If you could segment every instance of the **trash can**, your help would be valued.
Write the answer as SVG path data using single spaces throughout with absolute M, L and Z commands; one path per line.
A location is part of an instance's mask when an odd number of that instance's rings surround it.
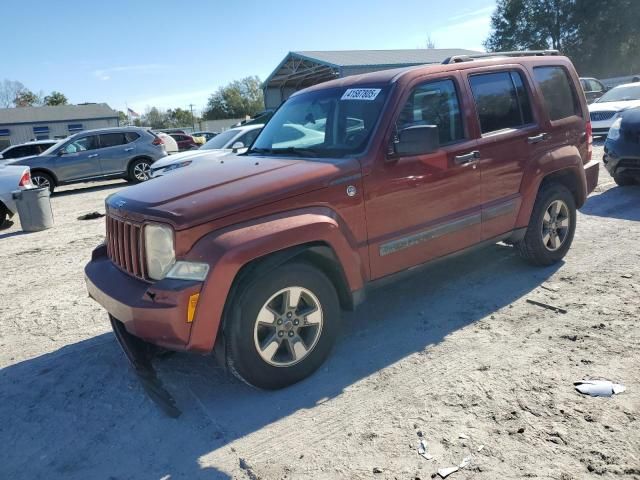
M 53 227 L 53 215 L 50 202 L 50 192 L 48 188 L 37 188 L 35 189 L 27 189 L 12 192 L 12 196 L 15 201 L 23 232 L 33 232 L 48 229 Z

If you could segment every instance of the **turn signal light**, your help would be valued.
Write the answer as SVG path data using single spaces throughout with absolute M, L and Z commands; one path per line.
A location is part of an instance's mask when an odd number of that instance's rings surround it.
M 187 322 L 190 323 L 192 322 L 194 318 L 197 305 L 199 298 L 199 293 L 195 293 L 197 294 L 194 294 L 189 297 L 187 313 Z

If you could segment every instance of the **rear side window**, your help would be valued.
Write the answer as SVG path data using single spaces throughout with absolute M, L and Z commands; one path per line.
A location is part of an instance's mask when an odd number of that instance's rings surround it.
M 442 146 L 464 139 L 464 133 L 457 92 L 453 80 L 444 80 L 426 83 L 417 87 L 411 94 L 400 114 L 397 123 L 397 129 L 399 130 L 416 125 L 437 125 L 439 134 L 439 141 Z
M 125 138 L 127 143 L 130 143 L 138 139 L 141 136 L 137 133 L 133 132 L 125 132 Z
M 100 144 L 101 148 L 105 148 L 117 146 L 122 145 L 128 143 L 125 137 L 125 133 L 110 133 L 106 134 L 100 134 Z
M 565 69 L 558 66 L 550 66 L 548 67 L 534 67 L 534 76 L 541 89 L 547 111 L 551 120 L 557 120 L 576 115 L 581 116 L 581 111 L 577 96 L 571 84 L 571 81 Z
M 469 79 L 477 110 L 482 134 L 521 127 L 533 123 L 532 111 L 527 91 L 520 73 L 513 71 L 473 75 Z

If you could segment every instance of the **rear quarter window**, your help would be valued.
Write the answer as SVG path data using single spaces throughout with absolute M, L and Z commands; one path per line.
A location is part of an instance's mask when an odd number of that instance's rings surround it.
M 567 72 L 563 67 L 557 66 L 547 66 L 543 67 L 534 67 L 534 77 L 540 88 L 544 101 L 545 107 L 551 120 L 558 120 L 576 115 L 581 117 L 582 114 L 579 101 L 571 80 Z

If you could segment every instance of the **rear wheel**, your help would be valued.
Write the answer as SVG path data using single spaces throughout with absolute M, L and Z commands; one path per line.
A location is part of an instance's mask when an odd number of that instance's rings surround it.
M 629 176 L 620 174 L 614 174 L 613 176 L 615 183 L 619 186 L 628 186 L 633 185 L 636 183 L 635 179 Z
M 55 183 L 52 176 L 44 172 L 35 171 L 31 173 L 31 178 L 34 185 L 39 188 L 48 188 L 52 193 L 55 188 Z
M 8 219 L 8 211 L 4 204 L 3 205 L 0 201 L 0 229 L 5 228 L 5 225 Z
M 297 382 L 313 373 L 324 361 L 330 352 L 338 332 L 340 312 L 338 297 L 333 284 L 322 272 L 305 263 L 290 263 L 279 267 L 259 278 L 242 285 L 229 312 L 225 327 L 227 346 L 227 363 L 231 371 L 243 381 L 258 388 L 273 389 L 282 388 Z
M 128 181 L 132 183 L 138 183 L 146 181 L 150 178 L 151 165 L 151 161 L 147 159 L 135 159 L 130 165 L 128 171 Z
M 560 184 L 553 184 L 543 187 L 538 194 L 530 219 L 525 236 L 516 246 L 522 258 L 534 265 L 543 266 L 551 265 L 561 260 L 566 254 L 571 245 L 574 236 L 576 223 L 576 209 L 574 197 L 568 189 Z

